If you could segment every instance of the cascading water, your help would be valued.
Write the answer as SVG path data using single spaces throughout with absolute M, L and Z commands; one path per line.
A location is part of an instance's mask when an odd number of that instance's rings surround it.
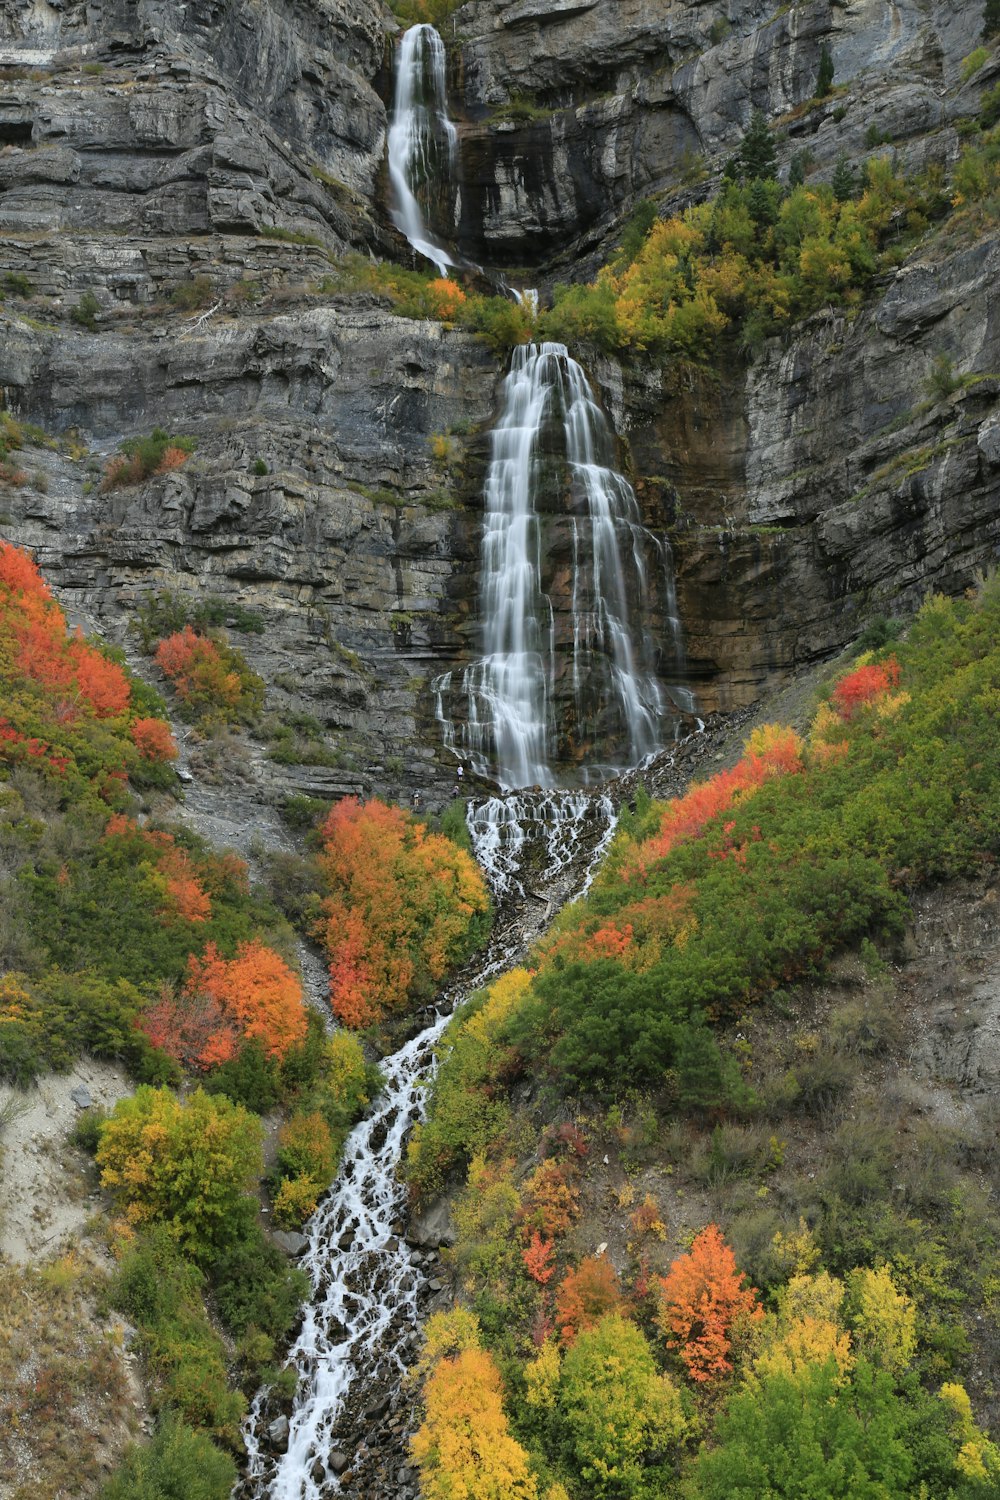
M 427 185 L 449 177 L 458 135 L 446 112 L 445 53 L 443 42 L 434 27 L 424 24 L 409 28 L 402 36 L 396 66 L 395 92 L 387 146 L 388 170 L 395 201 L 391 216 L 414 250 L 433 262 L 443 277 L 456 262 L 428 231 L 417 194 Z
M 499 800 L 474 811 L 471 832 L 484 853 L 484 867 L 496 892 L 520 883 L 520 865 L 512 844 L 524 853 L 540 836 L 544 852 L 531 879 L 545 910 L 505 928 L 501 923 L 482 966 L 470 981 L 441 997 L 440 1008 L 431 1024 L 381 1065 L 386 1083 L 369 1116 L 348 1136 L 337 1181 L 308 1225 L 309 1248 L 302 1262 L 314 1285 L 302 1327 L 288 1357 L 299 1373 L 299 1383 L 284 1453 L 271 1455 L 267 1441 L 268 1391 L 258 1393 L 244 1430 L 248 1467 L 236 1493 L 247 1500 L 320 1500 L 340 1488 L 329 1461 L 346 1403 L 354 1385 L 397 1381 L 411 1364 L 422 1321 L 424 1275 L 397 1227 L 406 1214 L 406 1189 L 395 1176 L 409 1130 L 422 1117 L 427 1084 L 433 1073 L 434 1051 L 455 1006 L 490 978 L 512 964 L 543 928 L 551 908 L 586 889 L 617 821 L 610 798 L 575 794 L 549 794 L 550 814 L 532 815 L 531 798 Z M 477 826 L 499 829 L 493 844 L 477 835 Z
M 637 763 L 660 746 L 666 703 L 649 623 L 655 605 L 662 616 L 675 676 L 683 653 L 668 547 L 643 526 L 636 492 L 614 464 L 614 435 L 581 367 L 560 343 L 516 347 L 503 388 L 503 411 L 494 432 L 485 486 L 480 602 L 483 655 L 463 672 L 459 692 L 450 672 L 436 681 L 438 714 L 447 746 L 485 776 L 495 767 L 503 787 L 554 786 L 553 760 L 570 761 L 598 744 L 614 756 L 609 769 Z M 561 572 L 570 576 L 569 599 L 559 613 L 552 597 Z M 682 709 L 690 707 L 689 696 L 680 688 L 671 694 Z M 568 523 L 568 542 L 560 551 L 557 534 Z M 545 544 L 545 530 L 556 536 L 556 545 Z M 570 709 L 557 721 L 557 703 Z

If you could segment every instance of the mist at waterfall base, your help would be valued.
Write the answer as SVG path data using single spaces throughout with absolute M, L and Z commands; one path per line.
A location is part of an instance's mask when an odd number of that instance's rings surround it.
M 662 746 L 664 732 L 694 708 L 690 694 L 678 681 L 683 672 L 683 647 L 669 546 L 643 525 L 636 492 L 616 466 L 614 435 L 581 367 L 562 344 L 547 343 L 514 348 L 485 481 L 479 605 L 482 655 L 460 673 L 447 672 L 435 681 L 436 710 L 446 747 L 482 777 L 496 777 L 504 790 L 597 780 L 640 762 Z
M 428 186 L 446 179 L 450 174 L 458 135 L 447 114 L 444 45 L 436 29 L 426 24 L 408 28 L 400 41 L 396 65 L 395 90 L 387 143 L 388 171 L 394 198 L 392 217 L 397 227 L 417 253 L 431 261 L 443 277 L 456 262 L 428 230 L 418 194 Z

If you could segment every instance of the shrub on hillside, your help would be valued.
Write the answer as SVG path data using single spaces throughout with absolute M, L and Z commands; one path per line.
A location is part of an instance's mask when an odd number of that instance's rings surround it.
M 120 1468 L 101 1488 L 98 1500 L 227 1500 L 236 1479 L 236 1467 L 232 1458 L 214 1445 L 209 1438 L 173 1418 L 167 1417 L 148 1445 L 133 1444 L 127 1451 Z
M 200 634 L 189 624 L 182 629 L 162 640 L 156 648 L 155 657 L 157 664 L 174 687 L 186 713 L 191 717 L 207 723 L 235 722 L 254 718 L 264 704 L 264 682 L 247 664 L 242 654 L 220 637 Z
M 120 1202 L 128 1222 L 135 1227 L 161 1224 L 191 1257 L 205 1259 L 237 1238 L 246 1219 L 247 1194 L 262 1170 L 260 1120 L 222 1096 L 210 1096 L 199 1088 L 183 1104 L 169 1089 L 140 1086 L 134 1096 L 120 1101 L 103 1128 L 97 1155 L 103 1185 Z
M 119 453 L 107 463 L 100 489 L 107 491 L 140 483 L 155 474 L 164 474 L 183 465 L 197 446 L 195 438 L 168 434 L 163 428 L 155 428 L 151 434 L 124 440 L 119 446 Z

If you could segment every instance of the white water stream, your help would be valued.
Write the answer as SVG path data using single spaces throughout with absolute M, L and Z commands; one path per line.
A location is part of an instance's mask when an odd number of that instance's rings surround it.
M 559 343 L 515 347 L 503 387 L 503 412 L 492 434 L 492 451 L 485 481 L 480 603 L 483 655 L 464 670 L 457 685 L 451 672 L 435 682 L 437 712 L 446 746 L 486 777 L 495 769 L 504 789 L 556 785 L 551 763 L 559 736 L 617 747 L 620 769 L 659 749 L 666 699 L 656 671 L 657 653 L 649 632 L 649 618 L 658 599 L 663 607 L 674 666 L 680 666 L 683 649 L 668 548 L 643 526 L 635 490 L 614 465 L 614 435 L 581 367 Z M 546 517 L 538 506 L 542 493 L 569 518 L 571 544 L 569 601 L 572 639 L 561 639 L 552 597 L 543 585 Z M 572 725 L 556 725 L 556 696 L 572 703 Z M 670 696 L 686 710 L 689 695 L 677 688 Z M 648 558 L 657 560 L 657 578 L 649 578 Z M 569 672 L 560 689 L 559 674 Z
M 616 818 L 610 797 L 553 792 L 540 797 L 493 798 L 470 809 L 470 830 L 487 878 L 498 897 L 520 886 L 521 863 L 532 854 L 532 892 L 545 908 L 513 928 L 500 926 L 483 963 L 468 981 L 441 996 L 435 1018 L 423 1031 L 381 1065 L 387 1083 L 368 1116 L 348 1137 L 338 1178 L 307 1227 L 309 1246 L 302 1263 L 314 1286 L 301 1329 L 288 1357 L 300 1376 L 285 1452 L 271 1456 L 266 1439 L 266 1389 L 256 1397 L 244 1431 L 248 1457 L 246 1475 L 236 1492 L 247 1500 L 318 1500 L 337 1491 L 338 1482 L 328 1463 L 347 1398 L 355 1384 L 399 1379 L 412 1362 L 414 1345 L 422 1325 L 421 1298 L 425 1274 L 397 1229 L 406 1214 L 406 1189 L 395 1176 L 409 1131 L 423 1113 L 426 1087 L 434 1071 L 434 1050 L 456 1006 L 491 977 L 513 964 L 559 905 L 585 891 L 614 831 Z
M 393 220 L 414 249 L 435 264 L 442 277 L 457 263 L 429 232 L 417 194 L 428 183 L 450 176 L 458 134 L 447 113 L 444 45 L 438 32 L 428 24 L 412 26 L 402 35 L 396 65 L 395 92 L 387 145 L 388 169 L 394 197 Z

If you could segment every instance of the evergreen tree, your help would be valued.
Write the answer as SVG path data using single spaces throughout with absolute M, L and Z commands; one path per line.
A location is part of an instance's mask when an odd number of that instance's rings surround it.
M 821 52 L 815 94 L 817 98 L 825 98 L 831 91 L 834 78 L 834 63 L 828 46 L 824 45 Z
M 838 202 L 844 202 L 849 200 L 854 196 L 855 186 L 855 179 L 853 170 L 845 153 L 841 154 L 838 158 L 832 181 L 832 187 L 834 195 Z
M 807 169 L 811 162 L 811 152 L 807 149 L 801 149 L 792 156 L 789 170 L 788 185 L 792 188 L 802 185 L 805 180 Z
M 780 199 L 780 190 L 777 185 L 758 178 L 752 181 L 748 190 L 747 202 L 750 214 L 756 224 L 762 227 L 775 224 L 778 218 Z
M 984 15 L 983 37 L 988 40 L 1000 33 L 1000 0 L 986 0 Z
M 746 180 L 775 178 L 776 174 L 777 152 L 775 141 L 764 114 L 759 110 L 754 110 L 739 153 L 743 176 Z

